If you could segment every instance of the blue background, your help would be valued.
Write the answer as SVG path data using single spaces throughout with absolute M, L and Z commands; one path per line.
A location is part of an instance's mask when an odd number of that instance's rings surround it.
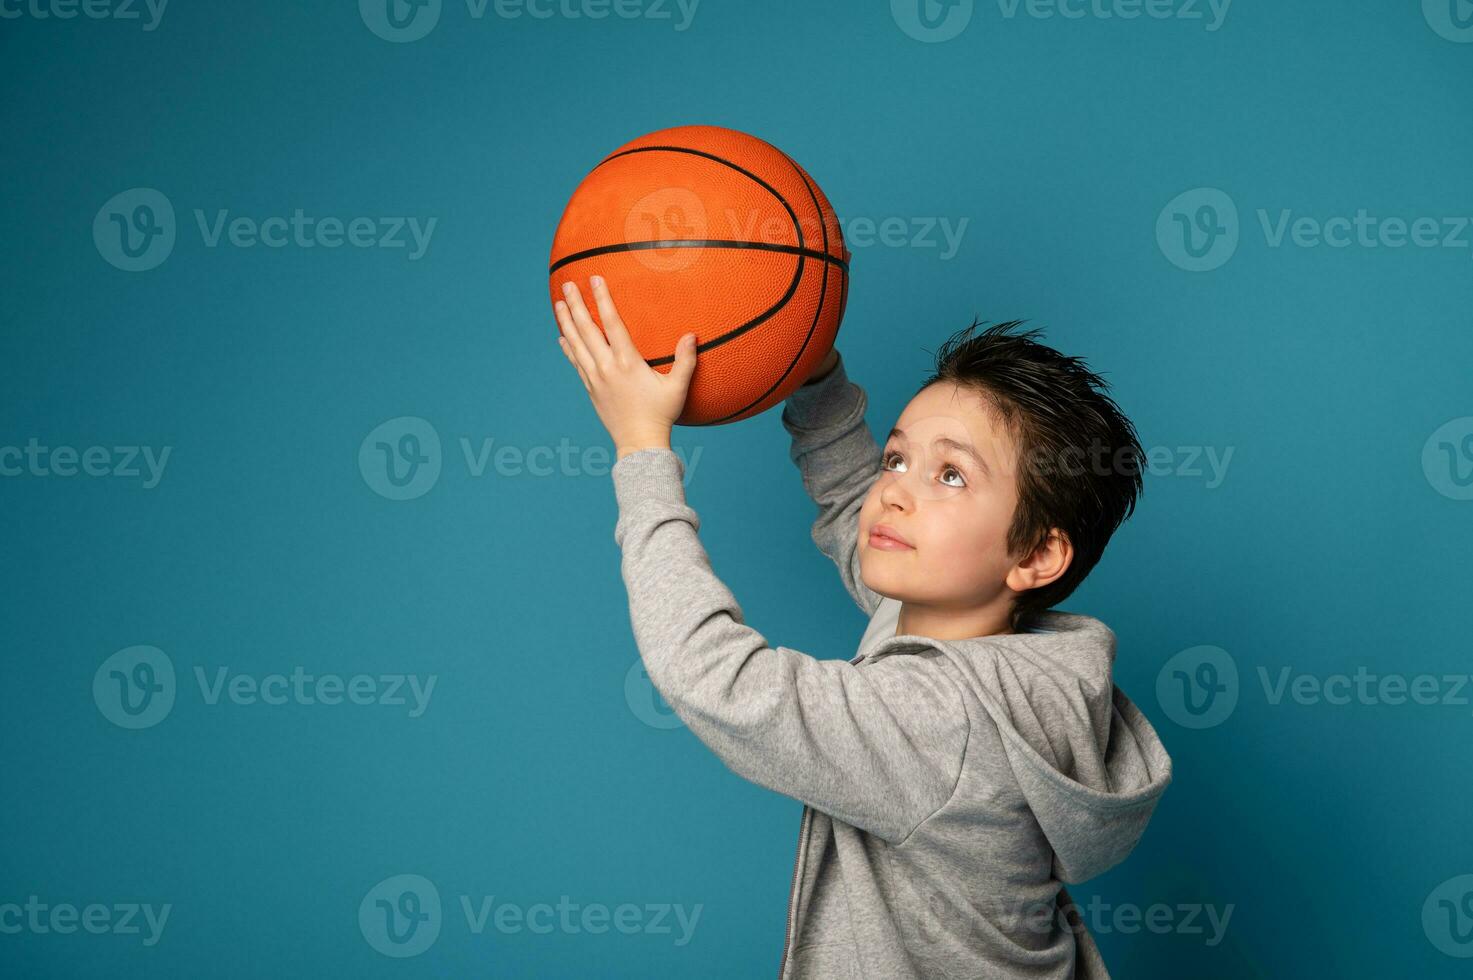
M 941 339 L 973 320 L 1025 319 L 1105 375 L 1147 447 L 1234 449 L 1226 477 L 1152 472 L 1140 507 L 1066 608 L 1100 616 L 1120 637 L 1115 679 L 1157 725 L 1176 775 L 1134 855 L 1073 892 L 1080 903 L 1232 907 L 1226 935 L 1094 929 L 1111 971 L 1120 977 L 1465 976 L 1472 918 L 1423 919 L 1434 889 L 1473 871 L 1467 704 L 1273 703 L 1258 674 L 1466 674 L 1473 506 L 1423 465 L 1424 446 L 1447 421 L 1473 432 L 1473 249 L 1459 248 L 1270 245 L 1257 216 L 1469 216 L 1473 47 L 1434 31 L 1436 2 L 1233 3 L 1224 20 L 1034 16 L 982 2 L 950 40 L 921 41 L 885 3 L 702 1 L 692 18 L 504 18 L 447 0 L 432 31 L 403 44 L 378 37 L 354 4 L 170 3 L 160 22 L 42 18 L 10 1 L 0 27 L 3 303 L 0 318 L 0 445 L 173 447 L 162 481 L 29 473 L 2 477 L 0 902 L 172 904 L 160 943 L 119 935 L 0 934 L 0 973 L 18 976 L 768 976 L 778 965 L 801 805 L 738 779 L 683 728 L 646 723 L 669 709 L 624 684 L 635 665 L 607 472 L 472 475 L 459 444 L 609 446 L 579 381 L 559 352 L 545 285 L 550 236 L 573 187 L 602 156 L 640 133 L 689 122 L 730 126 L 775 142 L 817 178 L 842 218 L 968 220 L 959 250 L 855 242 L 849 307 L 837 345 L 870 398 L 870 428 L 886 432 L 928 370 Z M 686 488 L 714 566 L 770 643 L 848 658 L 866 624 L 807 535 L 812 517 L 775 410 L 739 425 L 675 431 L 676 447 L 701 454 Z M 205 246 L 193 211 L 264 217 L 436 217 L 429 249 Z M 436 674 L 430 707 L 205 702 L 193 671 L 265 674 Z M 701 904 L 692 941 L 669 934 L 469 932 L 458 896 L 515 903 Z M 91 694 L 94 673 L 116 650 L 156 646 L 178 671 L 177 703 L 158 725 L 134 731 L 114 725 Z M 357 923 L 360 900 L 399 873 L 433 881 L 445 906 L 439 940 L 414 959 L 380 956 Z M 415 500 L 388 500 L 358 468 L 359 444 L 381 421 L 423 417 L 443 442 L 439 481 Z M 146 272 L 115 268 L 91 233 L 105 202 L 135 186 L 162 192 L 178 215 L 174 251 Z M 1155 236 L 1168 201 L 1202 186 L 1224 191 L 1239 210 L 1237 251 L 1208 272 L 1182 269 Z M 1226 650 L 1240 675 L 1230 716 L 1196 730 L 1156 694 L 1167 661 L 1202 645 Z

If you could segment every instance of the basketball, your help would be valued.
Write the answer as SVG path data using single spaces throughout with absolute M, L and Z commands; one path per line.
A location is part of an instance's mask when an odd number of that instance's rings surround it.
M 599 317 L 587 283 L 591 275 L 604 276 L 622 320 L 645 361 L 663 374 L 673 365 L 675 344 L 685 332 L 696 332 L 698 360 L 679 425 L 719 425 L 752 417 L 781 402 L 808 377 L 834 344 L 847 298 L 849 253 L 832 207 L 814 179 L 782 150 L 756 137 L 728 128 L 694 125 L 657 130 L 624 144 L 602 159 L 577 186 L 555 231 L 550 260 L 550 297 L 555 304 L 566 281 L 576 282 L 596 323 Z

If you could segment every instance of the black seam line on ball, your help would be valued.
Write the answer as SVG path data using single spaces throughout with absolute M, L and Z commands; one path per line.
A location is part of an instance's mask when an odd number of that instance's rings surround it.
M 764 400 L 784 382 L 801 358 L 816 328 L 818 320 L 823 312 L 827 288 L 828 268 L 824 266 L 819 266 L 822 275 L 820 297 L 808 330 L 797 353 L 777 380 L 757 398 L 741 409 L 722 418 L 713 420 L 701 424 L 706 425 L 722 424 L 735 417 L 741 415 Z M 811 184 L 802 170 L 785 152 L 784 155 L 802 181 L 808 192 L 820 221 L 823 238 L 823 253 L 827 256 L 828 248 L 827 224 L 823 207 L 819 203 Z
M 764 322 L 787 304 L 801 282 L 806 263 L 803 231 L 793 208 L 778 191 L 759 176 L 732 162 L 706 152 L 678 146 L 649 146 L 615 153 L 598 164 L 594 170 L 619 157 L 639 152 L 677 152 L 703 157 L 738 171 L 768 191 L 783 206 L 792 222 L 798 245 L 795 251 L 798 261 L 793 277 L 782 297 L 774 304 L 750 321 L 697 347 L 697 354 L 733 340 Z M 651 366 L 673 364 L 674 354 L 645 361 Z M 620 246 L 605 246 L 616 251 Z
M 785 306 L 792 297 L 801 281 L 804 267 L 804 259 L 800 254 L 798 266 L 793 277 L 780 300 L 750 321 L 735 329 L 719 337 L 698 345 L 696 351 L 696 355 L 721 345 L 749 331 L 769 319 Z M 674 354 L 645 360 L 651 367 L 673 363 L 675 359 Z
M 549 267 L 549 276 L 568 264 L 601 254 L 668 248 L 697 247 L 724 248 L 741 248 L 789 254 L 800 255 L 834 264 L 847 271 L 848 263 L 826 252 L 804 247 L 771 243 L 761 243 L 737 240 L 679 239 L 620 243 L 592 248 L 563 257 Z

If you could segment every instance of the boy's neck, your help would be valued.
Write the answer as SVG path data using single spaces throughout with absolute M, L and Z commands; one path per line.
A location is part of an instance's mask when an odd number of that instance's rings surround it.
M 940 640 L 955 640 L 986 636 L 1011 634 L 1010 605 L 995 604 L 987 607 L 962 610 L 953 610 L 902 602 L 895 635 L 913 635 Z M 1012 598 L 1003 596 L 1008 604 Z

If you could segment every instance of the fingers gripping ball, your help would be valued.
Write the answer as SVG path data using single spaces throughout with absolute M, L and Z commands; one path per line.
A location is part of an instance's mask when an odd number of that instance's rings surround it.
M 834 345 L 847 298 L 849 257 L 834 211 L 813 178 L 781 150 L 754 136 L 717 126 L 682 126 L 655 131 L 625 144 L 603 159 L 576 188 L 555 232 L 550 261 L 551 301 L 561 300 L 563 283 L 603 275 L 617 295 L 620 315 L 642 357 L 659 372 L 669 371 L 679 337 L 694 330 L 699 357 L 680 425 L 718 425 L 750 418 L 781 402 L 806 379 Z

